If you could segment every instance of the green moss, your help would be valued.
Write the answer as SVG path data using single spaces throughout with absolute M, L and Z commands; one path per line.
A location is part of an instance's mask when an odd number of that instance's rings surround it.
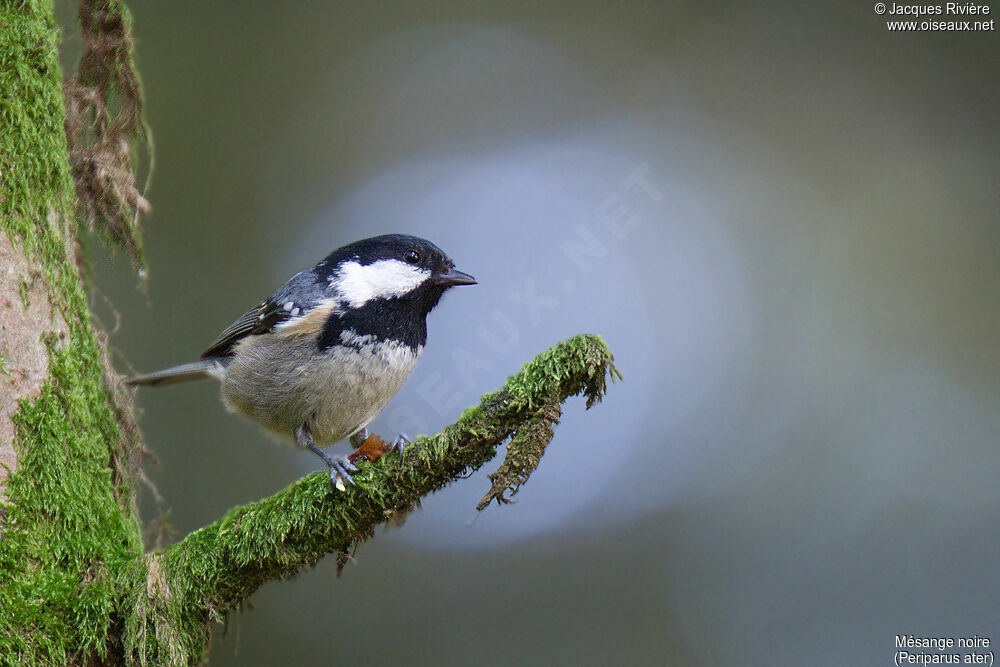
M 22 306 L 26 309 L 30 307 L 30 285 L 27 280 L 21 279 L 18 283 L 18 295 Z
M 64 114 L 57 54 L 58 32 L 49 2 L 0 2 L 0 229 L 40 267 L 42 280 L 70 330 L 59 348 L 49 340 L 50 372 L 37 400 L 22 402 L 14 421 L 17 468 L 6 484 L 7 503 L 0 546 L 0 664 L 62 664 L 86 661 L 93 655 L 105 658 L 121 612 L 121 588 L 114 574 L 143 555 L 136 516 L 124 510 L 120 499 L 130 499 L 131 489 L 115 487 L 109 462 L 109 447 L 116 447 L 121 439 L 104 384 L 101 352 L 90 323 L 87 299 L 66 249 L 71 242 L 74 193 L 63 126 Z
M 142 546 L 135 518 L 123 512 L 114 493 L 106 443 L 117 441 L 119 433 L 101 387 L 102 368 L 99 351 L 86 331 L 72 331 L 68 347 L 50 352 L 50 377 L 36 402 L 23 404 L 15 418 L 18 467 L 6 486 L 9 499 L 3 539 L 0 543 L 0 570 L 5 576 L 0 593 L 0 624 L 6 631 L 0 637 L 0 656 L 17 656 L 20 664 L 63 664 L 76 656 L 104 653 L 119 598 L 110 574 L 141 554 Z

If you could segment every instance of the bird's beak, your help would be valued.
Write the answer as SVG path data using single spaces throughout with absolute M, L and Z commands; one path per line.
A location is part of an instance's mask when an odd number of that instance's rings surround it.
M 437 275 L 435 281 L 439 284 L 447 286 L 466 285 L 472 285 L 477 284 L 476 279 L 470 275 L 453 268 L 444 273 Z

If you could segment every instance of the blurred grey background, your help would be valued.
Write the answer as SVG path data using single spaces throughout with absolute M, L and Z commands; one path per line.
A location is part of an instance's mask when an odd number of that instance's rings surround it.
M 626 376 L 590 414 L 573 401 L 540 468 L 511 507 L 491 507 L 471 525 L 487 471 L 433 496 L 400 528 L 380 531 L 338 580 L 332 558 L 294 580 L 266 585 L 212 645 L 212 665 L 330 664 L 889 665 L 896 634 L 999 636 L 1000 330 L 998 52 L 997 33 L 889 33 L 870 3 L 310 3 L 132 2 L 137 48 L 157 150 L 145 236 L 150 272 L 147 300 L 124 258 L 110 261 L 95 247 L 95 310 L 106 323 L 121 319 L 113 338 L 120 367 L 148 371 L 194 358 L 231 320 L 331 249 L 362 237 L 398 230 L 431 238 L 482 284 L 450 293 L 431 317 L 428 352 L 409 383 L 374 426 L 381 433 L 434 433 L 540 350 L 577 332 L 600 333 Z M 275 445 L 250 423 L 225 413 L 207 382 L 139 393 L 143 430 L 163 466 L 150 470 L 182 535 L 319 467 L 313 456 Z M 76 34 L 72 2 L 60 6 L 71 54 Z

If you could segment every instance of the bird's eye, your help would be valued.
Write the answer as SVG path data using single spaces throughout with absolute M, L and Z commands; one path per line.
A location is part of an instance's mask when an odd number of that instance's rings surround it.
M 417 264 L 420 260 L 420 255 L 418 251 L 412 250 L 407 250 L 404 255 L 405 261 L 411 264 Z

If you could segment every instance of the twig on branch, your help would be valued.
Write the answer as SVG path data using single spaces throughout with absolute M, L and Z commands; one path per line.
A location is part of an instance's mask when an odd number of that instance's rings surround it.
M 553 398 L 544 404 L 519 427 L 508 444 L 504 462 L 495 472 L 489 475 L 492 484 L 491 488 L 477 504 L 477 510 L 482 511 L 494 500 L 500 503 L 513 503 L 512 497 L 527 480 L 537 467 L 548 444 L 554 435 L 554 425 L 558 423 L 561 412 L 560 403 Z

